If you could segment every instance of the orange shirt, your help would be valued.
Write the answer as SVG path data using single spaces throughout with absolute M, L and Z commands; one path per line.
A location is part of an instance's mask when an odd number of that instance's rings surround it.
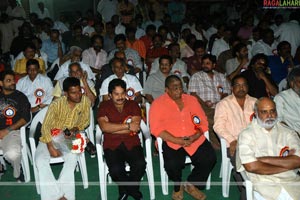
M 142 58 L 145 59 L 146 57 L 146 48 L 143 41 L 140 40 L 136 40 L 132 43 L 130 43 L 127 39 L 126 43 L 126 47 L 131 48 L 137 51 Z
M 151 106 L 150 111 L 150 126 L 151 132 L 154 136 L 158 137 L 162 131 L 166 131 L 176 137 L 192 136 L 196 132 L 195 125 L 193 122 L 193 118 L 197 117 L 201 120 L 199 126 L 203 132 L 203 133 L 208 130 L 208 123 L 207 118 L 197 99 L 190 95 L 182 94 L 182 99 L 184 104 L 184 108 L 180 111 L 176 103 L 171 99 L 167 93 L 165 93 L 154 101 Z M 190 156 L 194 154 L 198 148 L 206 139 L 204 135 L 201 135 L 200 138 L 193 143 L 188 147 L 184 147 L 185 150 Z M 183 146 L 169 142 L 167 142 L 168 146 L 176 150 Z

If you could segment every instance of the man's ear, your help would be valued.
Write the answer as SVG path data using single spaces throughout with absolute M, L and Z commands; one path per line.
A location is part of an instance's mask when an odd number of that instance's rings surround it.
M 3 84 L 3 81 L 0 81 L 0 85 L 2 88 Z

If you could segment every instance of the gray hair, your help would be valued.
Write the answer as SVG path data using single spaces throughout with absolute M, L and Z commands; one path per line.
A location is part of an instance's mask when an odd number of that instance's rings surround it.
M 296 77 L 300 77 L 300 67 L 298 64 L 297 66 L 293 68 L 290 72 L 287 77 L 288 84 L 290 85 L 291 82 L 295 81 Z

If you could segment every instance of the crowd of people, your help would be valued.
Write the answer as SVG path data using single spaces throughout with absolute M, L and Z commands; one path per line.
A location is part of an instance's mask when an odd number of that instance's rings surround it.
M 89 9 L 84 15 L 78 10 L 75 18 L 69 23 L 63 14 L 55 21 L 42 2 L 38 2 L 39 12 L 26 15 L 24 9 L 14 0 L 10 0 L 6 11 L 1 13 L 0 24 L 1 65 L 0 70 L 0 145 L 5 159 L 14 168 L 13 175 L 20 182 L 24 181 L 21 165 L 21 146 L 19 129 L 42 109 L 48 107 L 35 157 L 41 183 L 55 182 L 49 163 L 49 158 L 63 156 L 65 161 L 59 181 L 70 183 L 66 187 L 56 184 L 41 184 L 41 199 L 75 199 L 74 172 L 77 157 L 73 154 L 63 154 L 52 144 L 51 129 L 70 129 L 72 134 L 85 129 L 89 125 L 90 107 L 97 111 L 96 119 L 104 135 L 104 154 L 111 178 L 119 185 L 119 199 L 126 199 L 131 195 L 135 200 L 144 198 L 138 184 L 130 186 L 121 184 L 127 182 L 138 183 L 144 175 L 146 166 L 142 148 L 136 133 L 140 131 L 140 120 L 149 117 L 150 131 L 154 138 L 159 137 L 163 139 L 163 156 L 168 177 L 174 182 L 173 200 L 183 200 L 185 191 L 196 199 L 203 200 L 207 197 L 201 190 L 216 162 L 216 153 L 220 148 L 220 137 L 227 141 L 227 153 L 234 167 L 233 174 L 241 192 L 241 199 L 246 199 L 245 190 L 240 184 L 243 180 L 239 172 L 244 171 L 254 183 L 257 199 L 300 199 L 299 185 L 300 177 L 297 170 L 300 166 L 300 66 L 300 13 L 296 10 L 265 10 L 246 0 L 243 5 L 238 1 L 229 1 L 226 12 L 218 12 L 218 7 L 211 4 L 209 17 L 187 10 L 188 4 L 180 0 L 176 0 L 165 3 L 157 0 L 136 1 L 122 0 L 99 0 L 95 14 Z M 181 179 L 186 155 L 190 157 L 194 168 L 185 182 Z M 151 104 L 149 116 L 144 116 L 143 107 L 146 101 Z M 124 162 L 130 164 L 130 173 L 125 172 Z M 203 135 L 209 130 L 209 142 Z M 0 164 L 0 174 L 4 172 L 4 166 Z

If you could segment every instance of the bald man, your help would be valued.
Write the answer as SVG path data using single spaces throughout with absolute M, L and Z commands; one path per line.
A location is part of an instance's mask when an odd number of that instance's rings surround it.
M 273 100 L 263 97 L 256 101 L 254 108 L 256 119 L 253 120 L 248 127 L 239 134 L 236 160 L 237 158 L 237 170 L 240 172 L 245 170 L 248 177 L 253 182 L 256 193 L 254 193 L 255 199 L 266 200 L 289 199 L 287 200 L 300 199 L 300 192 L 299 187 L 300 181 L 300 177 L 297 173 L 300 166 L 300 139 L 296 132 L 281 123 L 277 120 L 277 115 L 276 106 Z

